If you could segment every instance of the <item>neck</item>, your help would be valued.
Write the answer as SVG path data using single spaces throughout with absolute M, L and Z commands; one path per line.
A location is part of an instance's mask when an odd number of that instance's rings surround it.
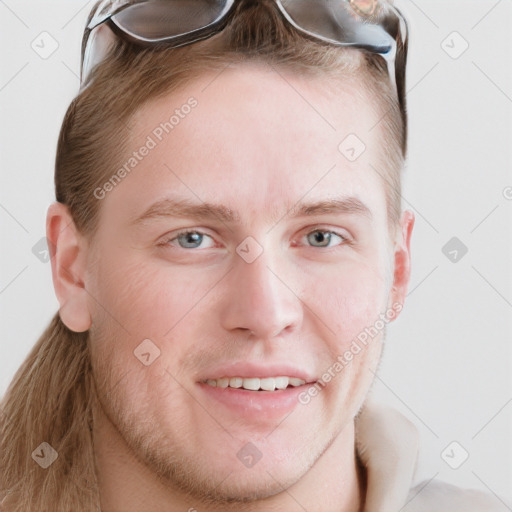
M 222 512 L 245 511 L 250 512 L 286 510 L 288 512 L 302 512 L 306 510 L 314 510 L 318 512 L 357 512 L 361 510 L 365 492 L 365 474 L 356 457 L 354 447 L 354 426 L 353 422 L 346 426 L 303 477 L 293 485 L 279 493 L 266 499 L 244 503 L 201 503 L 200 499 L 185 494 L 174 487 L 172 482 L 163 482 L 142 462 L 136 458 L 133 452 L 99 406 L 94 414 L 94 448 L 102 512 L 137 512 L 144 510 L 151 512 L 201 512 L 205 510 L 212 512 Z

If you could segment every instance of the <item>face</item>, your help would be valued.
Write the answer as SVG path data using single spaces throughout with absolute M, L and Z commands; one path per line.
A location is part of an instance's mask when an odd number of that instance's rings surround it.
M 130 150 L 125 159 L 129 172 L 121 173 L 121 180 L 102 189 L 100 226 L 90 248 L 86 278 L 92 322 L 90 342 L 94 375 L 104 412 L 137 457 L 177 487 L 199 496 L 266 497 L 297 481 L 335 445 L 335 441 L 353 421 L 371 383 L 379 359 L 384 328 L 402 307 L 393 303 L 393 244 L 389 236 L 384 185 L 372 166 L 379 168 L 380 144 L 378 130 L 369 131 L 379 116 L 350 84 L 328 88 L 318 79 L 306 78 L 247 63 L 215 75 L 206 74 L 181 90 L 141 107 L 130 123 Z M 350 134 L 356 134 L 367 147 L 357 159 L 338 146 Z

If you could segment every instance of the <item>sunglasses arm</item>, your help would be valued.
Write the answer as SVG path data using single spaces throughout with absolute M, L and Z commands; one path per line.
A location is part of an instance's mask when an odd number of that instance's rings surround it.
M 106 56 L 117 40 L 117 37 L 107 23 L 102 23 L 93 30 L 89 32 L 87 41 L 86 41 L 81 68 L 81 78 L 82 84 L 88 83 L 87 77 L 88 78 L 93 68 L 104 60 Z M 83 85 L 81 90 L 85 89 L 85 85 Z

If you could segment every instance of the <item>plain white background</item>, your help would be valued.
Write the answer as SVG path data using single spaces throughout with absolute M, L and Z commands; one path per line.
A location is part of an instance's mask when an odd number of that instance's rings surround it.
M 509 0 L 396 0 L 408 18 L 411 32 L 407 90 L 410 122 L 409 157 L 403 189 L 404 207 L 414 210 L 417 220 L 412 244 L 413 266 L 411 287 L 401 318 L 389 328 L 384 357 L 373 391 L 376 398 L 398 408 L 418 426 L 421 436 L 421 454 L 416 481 L 434 478 L 510 497 L 512 477 L 512 277 L 511 273 L 512 161 L 512 4 Z M 54 200 L 53 169 L 57 137 L 66 108 L 77 92 L 81 35 L 92 1 L 37 1 L 0 0 L 0 154 L 2 185 L 0 189 L 1 263 L 0 286 L 1 328 L 0 393 L 4 392 L 12 376 L 59 306 L 52 287 L 50 264 L 40 261 L 32 251 L 44 236 L 47 206 Z M 43 43 L 47 53 L 57 45 L 53 54 L 40 56 Z M 458 245 L 442 250 L 454 236 Z M 457 469 L 452 469 L 462 461 L 467 453 L 470 457 Z M 462 258 L 461 243 L 468 249 Z

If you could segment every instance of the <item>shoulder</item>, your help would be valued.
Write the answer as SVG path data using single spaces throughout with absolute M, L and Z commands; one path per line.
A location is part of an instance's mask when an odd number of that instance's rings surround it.
M 400 510 L 403 512 L 503 512 L 506 510 L 512 510 L 511 504 L 502 498 L 490 493 L 487 493 L 473 489 L 465 489 L 440 481 L 423 481 L 410 490 L 405 506 Z

